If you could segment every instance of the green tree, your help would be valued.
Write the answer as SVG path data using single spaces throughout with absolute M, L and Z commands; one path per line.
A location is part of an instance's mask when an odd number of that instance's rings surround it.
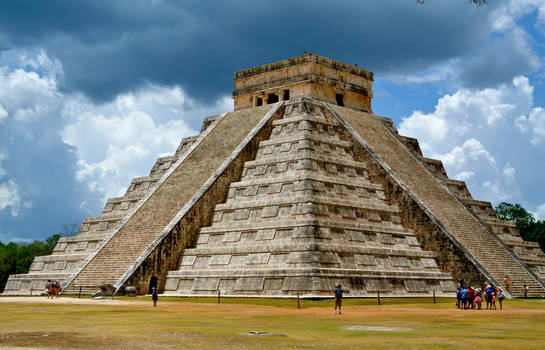
M 10 274 L 14 274 L 27 273 L 35 256 L 47 255 L 51 254 L 57 242 L 61 235 L 55 234 L 43 241 L 35 241 L 31 243 L 17 243 L 11 242 L 7 244 L 0 242 L 0 292 L 2 292 Z
M 501 202 L 494 209 L 498 217 L 502 220 L 514 221 L 519 229 L 521 236 L 524 240 L 538 242 L 542 250 L 545 252 L 545 221 L 541 220 L 536 220 L 533 215 L 519 204 L 513 204 L 505 202 Z

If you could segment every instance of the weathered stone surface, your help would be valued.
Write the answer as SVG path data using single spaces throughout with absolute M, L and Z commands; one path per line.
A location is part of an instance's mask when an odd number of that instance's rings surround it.
M 544 294 L 545 256 L 535 243 L 522 241 L 514 223 L 498 220 L 489 202 L 474 200 L 464 182 L 449 179 L 441 161 L 423 157 L 417 139 L 400 136 L 390 119 L 363 112 L 371 112 L 371 72 L 336 61 L 311 54 L 305 55 L 235 73 L 235 112 L 205 118 L 200 135 L 183 139 L 173 156 L 159 158 L 147 176 L 134 178 L 123 197 L 110 198 L 99 216 L 85 219 L 75 237 L 61 237 L 51 256 L 35 258 L 28 274 L 10 276 L 3 294 L 27 294 L 39 292 L 47 279 L 62 281 L 65 293 L 93 293 L 102 282 L 118 291 L 131 284 L 139 294 L 148 292 L 152 285 L 171 295 L 215 295 L 219 289 L 223 295 L 272 296 L 330 296 L 335 284 L 342 284 L 348 295 L 418 295 L 451 293 L 458 278 L 474 285 L 481 285 L 486 279 L 499 286 L 506 273 L 511 277 L 513 295 L 521 296 L 523 283 L 530 286 L 530 295 Z
M 442 294 L 446 285 L 455 286 L 450 274 L 442 273 L 434 262 L 434 253 L 422 251 L 419 245 L 414 243 L 414 232 L 405 229 L 401 224 L 399 207 L 387 204 L 383 186 L 369 180 L 366 162 L 355 161 L 352 154 L 352 142 L 340 140 L 341 128 L 336 120 L 326 118 L 320 105 L 310 101 L 297 100 L 286 104 L 282 119 L 275 120 L 270 138 L 260 142 L 255 159 L 245 162 L 240 180 L 230 184 L 226 203 L 216 205 L 211 226 L 202 228 L 194 248 L 186 249 L 178 269 L 168 274 L 164 292 L 171 295 L 214 294 L 219 287 L 223 295 L 304 295 L 327 296 L 335 284 L 342 283 L 348 296 L 364 296 L 380 291 L 395 295 L 421 295 L 436 292 Z M 229 283 L 221 283 L 222 278 L 229 277 Z

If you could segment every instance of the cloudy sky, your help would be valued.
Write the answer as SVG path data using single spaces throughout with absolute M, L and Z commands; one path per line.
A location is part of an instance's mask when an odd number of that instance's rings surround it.
M 108 197 L 122 195 L 133 177 L 147 175 L 156 158 L 173 153 L 181 138 L 197 134 L 203 117 L 232 110 L 232 72 L 298 55 L 305 50 L 362 67 L 375 72 L 373 112 L 392 118 L 402 134 L 418 138 L 426 156 L 443 160 L 450 177 L 466 181 L 475 198 L 494 202 L 506 201 L 520 203 L 541 218 L 545 218 L 545 2 L 541 0 L 489 0 L 487 6 L 477 7 L 464 0 L 427 0 L 424 5 L 412 0 L 326 1 L 278 1 L 76 0 L 0 1 L 0 242 L 42 239 L 62 230 L 65 225 L 79 224 L 84 217 L 98 215 Z

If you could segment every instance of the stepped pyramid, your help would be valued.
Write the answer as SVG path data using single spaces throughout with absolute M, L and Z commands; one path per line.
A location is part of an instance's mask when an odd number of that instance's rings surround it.
M 134 179 L 123 197 L 109 199 L 101 215 L 84 220 L 76 236 L 61 238 L 51 256 L 34 258 L 29 274 L 11 275 L 3 294 L 29 294 L 42 289 L 47 278 L 61 280 L 64 294 L 93 293 L 99 284 L 108 283 L 118 288 L 128 285 L 136 286 L 139 293 L 147 293 L 151 284 L 157 283 L 159 290 L 169 295 L 215 295 L 219 289 L 223 295 L 272 296 L 330 296 L 334 285 L 341 283 L 349 296 L 389 295 L 408 296 L 452 293 L 459 278 L 471 285 L 480 286 L 487 281 L 499 287 L 507 273 L 513 282 L 509 295 L 521 297 L 523 284 L 530 286 L 530 295 L 539 296 L 545 292 L 545 256 L 536 243 L 522 241 L 514 223 L 498 220 L 488 202 L 474 200 L 463 182 L 449 179 L 440 161 L 423 157 L 417 140 L 399 135 L 390 119 L 372 114 L 371 107 L 373 74 L 366 70 L 312 54 L 304 55 L 235 73 L 235 111 L 205 119 L 200 135 L 183 140 L 173 156 L 158 159 L 149 176 Z

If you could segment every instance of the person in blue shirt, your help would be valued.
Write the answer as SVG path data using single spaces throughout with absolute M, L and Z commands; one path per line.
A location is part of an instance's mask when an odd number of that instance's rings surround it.
M 466 309 L 467 307 L 467 288 L 464 286 L 461 292 L 461 296 L 462 300 L 463 309 Z
M 491 285 L 488 285 L 488 287 L 486 291 L 486 298 L 487 306 L 487 310 L 492 308 L 492 296 L 494 292 L 494 290 Z
M 335 288 L 334 292 L 335 298 L 335 309 L 334 314 L 338 313 L 337 312 L 337 307 L 339 310 L 339 314 L 341 314 L 342 297 L 343 291 L 340 284 Z

